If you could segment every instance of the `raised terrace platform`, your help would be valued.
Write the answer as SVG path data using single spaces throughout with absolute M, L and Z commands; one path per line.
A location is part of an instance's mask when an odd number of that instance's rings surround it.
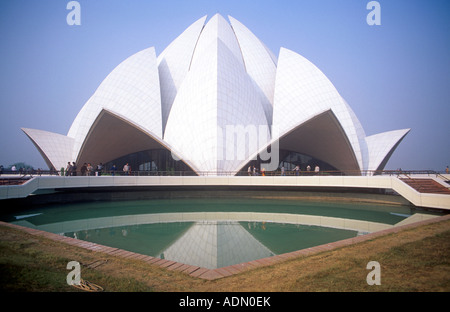
M 431 179 L 435 185 L 439 185 L 439 192 L 421 192 L 420 188 L 414 187 L 407 183 L 405 179 L 394 176 L 264 176 L 132 176 L 78 176 L 72 177 L 50 176 L 36 176 L 18 185 L 0 185 L 0 200 L 25 198 L 41 194 L 57 194 L 83 192 L 101 192 L 126 191 L 138 189 L 144 191 L 157 190 L 162 188 L 173 190 L 203 190 L 225 189 L 234 191 L 247 190 L 294 191 L 335 192 L 374 193 L 387 190 L 402 197 L 414 206 L 437 209 L 450 210 L 450 194 L 441 190 L 450 188 L 442 179 L 426 177 L 411 177 L 407 180 L 413 179 L 428 183 Z

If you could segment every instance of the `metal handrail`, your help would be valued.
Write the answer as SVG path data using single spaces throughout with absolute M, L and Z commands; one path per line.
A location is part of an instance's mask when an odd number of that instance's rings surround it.
M 346 171 L 345 173 L 341 171 L 329 171 L 331 170 L 317 172 L 313 171 L 301 171 L 297 172 L 292 170 L 285 170 L 283 175 L 280 169 L 275 171 L 267 171 L 263 173 L 259 171 L 255 174 L 252 173 L 251 176 L 335 176 L 363 176 L 386 175 L 399 177 L 403 175 L 406 177 L 410 178 L 410 175 L 435 175 L 445 179 L 447 179 L 438 172 L 431 170 L 374 170 L 352 171 Z M 250 176 L 246 169 L 238 172 L 230 171 L 202 171 L 196 173 L 192 171 L 131 171 L 127 173 L 120 170 L 115 171 L 105 170 L 101 170 L 103 171 L 90 173 L 90 176 L 160 176 Z M 6 176 L 12 178 L 28 179 L 34 176 L 49 175 L 53 175 L 60 176 L 65 174 L 59 171 L 51 170 L 36 170 L 20 171 L 3 170 L 0 174 L 0 179 Z M 81 172 L 77 171 L 75 176 L 81 176 Z

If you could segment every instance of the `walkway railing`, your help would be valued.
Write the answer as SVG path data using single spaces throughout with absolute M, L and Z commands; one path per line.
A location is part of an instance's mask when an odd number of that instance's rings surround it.
M 115 171 L 102 170 L 93 172 L 88 176 L 262 176 L 350 176 L 377 176 L 381 175 L 396 176 L 400 178 L 406 178 L 412 175 L 423 175 L 439 177 L 444 180 L 448 180 L 440 172 L 432 170 L 389 170 L 375 171 L 371 170 L 363 171 L 346 172 L 336 171 L 293 171 L 287 170 L 283 172 L 280 170 L 275 171 L 257 172 L 239 171 L 241 172 L 221 171 L 204 171 L 196 173 L 192 171 L 134 171 L 124 172 L 119 170 Z M 10 185 L 21 184 L 34 176 L 68 176 L 67 173 L 50 170 L 39 170 L 13 171 L 3 170 L 0 174 L 0 185 Z M 87 174 L 82 175 L 80 171 L 75 174 L 70 174 L 70 176 L 86 176 Z

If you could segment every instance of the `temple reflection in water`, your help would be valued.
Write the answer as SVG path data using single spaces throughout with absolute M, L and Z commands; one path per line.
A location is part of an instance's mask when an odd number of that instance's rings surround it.
M 272 256 L 276 255 L 249 233 L 239 222 L 233 221 L 201 221 L 195 223 L 177 240 L 162 253 L 162 257 L 178 262 L 202 267 L 212 269 L 245 262 Z

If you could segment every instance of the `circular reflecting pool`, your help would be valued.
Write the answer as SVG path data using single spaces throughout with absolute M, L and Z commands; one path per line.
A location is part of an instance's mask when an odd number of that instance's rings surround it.
M 143 254 L 212 269 L 272 256 L 336 241 L 391 227 L 415 213 L 410 207 L 353 203 L 323 203 L 292 200 L 254 199 L 206 199 L 176 199 L 85 203 L 57 205 L 22 210 L 2 215 L 2 220 L 13 223 L 79 239 Z

